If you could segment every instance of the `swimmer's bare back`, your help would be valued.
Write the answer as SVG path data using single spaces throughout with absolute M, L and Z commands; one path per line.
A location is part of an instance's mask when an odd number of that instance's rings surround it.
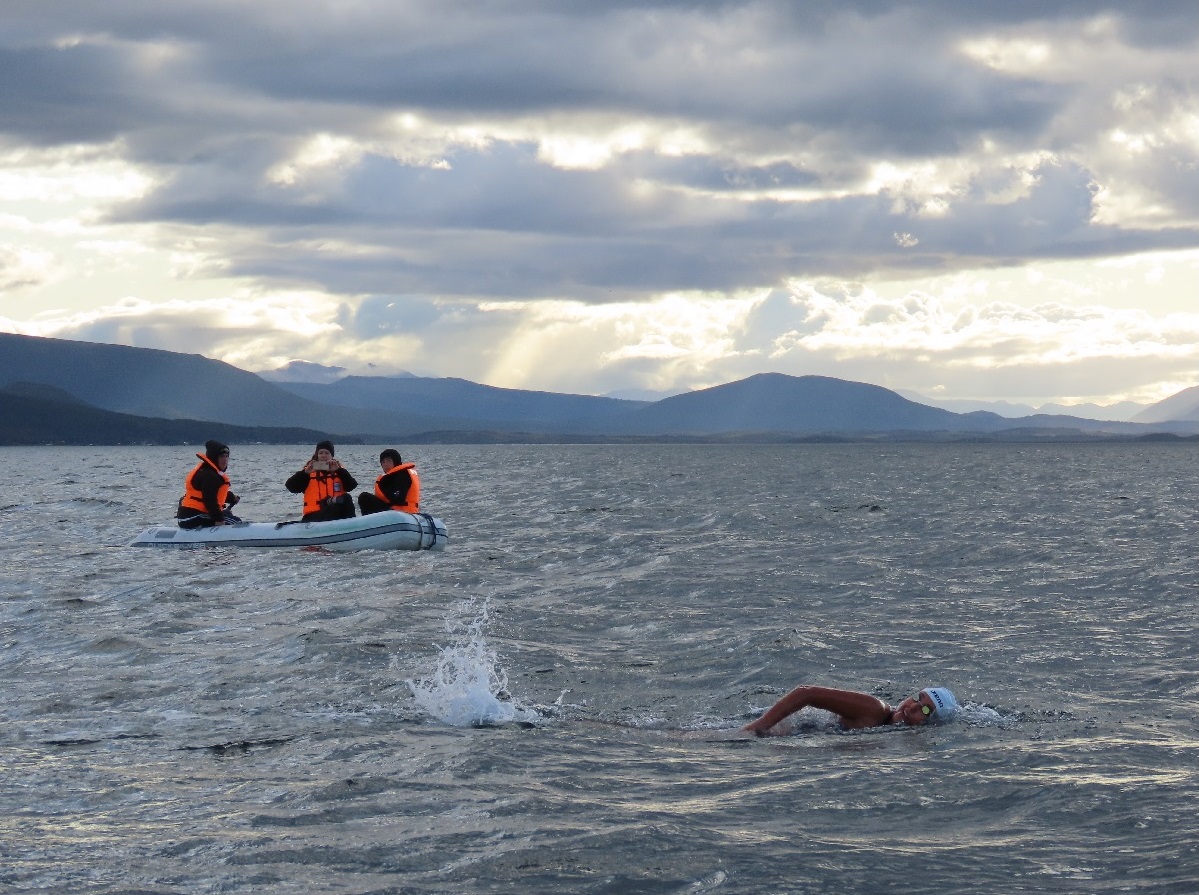
M 689 730 L 645 727 L 625 722 L 590 719 L 578 723 L 615 728 L 674 739 L 708 741 L 716 742 L 757 739 L 757 735 L 752 732 L 739 728 L 694 729 Z M 771 735 L 784 735 L 793 732 L 786 723 L 779 725 L 777 732 Z M 785 732 L 782 728 L 788 728 Z

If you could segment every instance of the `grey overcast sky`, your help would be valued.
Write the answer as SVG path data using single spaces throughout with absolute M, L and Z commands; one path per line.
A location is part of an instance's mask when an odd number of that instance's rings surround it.
M 200 353 L 260 372 L 302 360 L 350 373 L 458 376 L 494 385 L 590 394 L 683 391 L 766 371 L 837 376 L 944 398 L 1074 401 L 1156 400 L 1199 382 L 1199 9 L 1194 2 L 941 1 L 600 2 L 585 0 L 285 0 L 5 0 L 0 30 L 0 330 Z

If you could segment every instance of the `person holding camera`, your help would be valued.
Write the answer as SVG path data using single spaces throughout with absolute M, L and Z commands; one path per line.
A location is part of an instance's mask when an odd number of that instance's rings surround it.
M 323 440 L 317 444 L 313 456 L 302 468 L 286 480 L 285 487 L 292 493 L 303 494 L 304 501 L 302 521 L 326 521 L 355 517 L 355 507 L 350 494 L 357 486 L 357 481 L 335 457 L 335 447 L 331 441 Z

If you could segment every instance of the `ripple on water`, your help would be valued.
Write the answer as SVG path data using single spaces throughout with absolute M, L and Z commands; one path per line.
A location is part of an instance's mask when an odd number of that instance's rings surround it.
M 137 529 L 169 519 L 188 450 L 134 448 L 138 471 L 99 501 L 70 479 L 106 456 L 103 448 L 21 453 L 29 501 L 0 511 L 0 668 L 7 682 L 5 724 L 0 725 L 0 883 L 18 890 L 176 891 L 887 891 L 897 867 L 918 863 L 923 891 L 1185 891 L 1197 879 L 1193 827 L 1195 731 L 1184 706 L 1199 696 L 1193 665 L 1199 453 L 1195 447 L 860 446 L 570 446 L 405 448 L 421 465 L 430 504 L 451 526 L 451 548 L 442 554 L 385 555 L 223 550 L 132 551 L 123 546 Z M 954 687 L 965 705 L 958 723 L 928 729 L 846 733 L 815 717 L 779 741 L 728 740 L 729 732 L 799 681 L 860 688 L 894 701 L 931 682 Z M 295 518 L 299 506 L 280 486 L 281 471 L 311 447 L 242 446 L 233 471 L 249 518 Z M 338 453 L 367 482 L 379 448 L 350 446 Z

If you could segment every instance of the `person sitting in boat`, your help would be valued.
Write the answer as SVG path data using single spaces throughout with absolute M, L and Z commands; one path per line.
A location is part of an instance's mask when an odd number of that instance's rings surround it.
M 948 720 L 957 712 L 958 704 L 953 692 L 941 687 L 925 688 L 893 707 L 877 697 L 861 692 L 816 686 L 799 686 L 784 696 L 757 719 L 740 729 L 762 736 L 786 735 L 792 732 L 789 725 L 779 725 L 784 719 L 806 707 L 815 707 L 832 713 L 838 717 L 841 727 L 848 729 L 858 729 L 892 725 L 920 725 Z
M 382 474 L 376 479 L 374 493 L 362 491 L 358 496 L 358 505 L 363 516 L 389 510 L 397 510 L 409 513 L 419 513 L 420 491 L 420 482 L 413 462 L 405 463 L 397 450 L 390 448 L 381 451 L 379 460 Z
M 230 491 L 230 480 L 227 474 L 230 452 L 228 446 L 216 440 L 208 440 L 205 444 L 205 454 L 196 454 L 200 462 L 188 475 L 185 481 L 185 492 L 178 505 L 177 514 L 177 523 L 180 528 L 190 529 L 222 525 L 242 521 L 231 513 L 231 508 L 239 502 L 239 498 Z
M 331 441 L 323 440 L 317 444 L 313 456 L 302 468 L 286 480 L 285 487 L 292 493 L 303 494 L 304 500 L 302 521 L 326 521 L 355 517 L 354 502 L 349 493 L 357 487 L 357 481 L 335 457 L 335 447 Z

